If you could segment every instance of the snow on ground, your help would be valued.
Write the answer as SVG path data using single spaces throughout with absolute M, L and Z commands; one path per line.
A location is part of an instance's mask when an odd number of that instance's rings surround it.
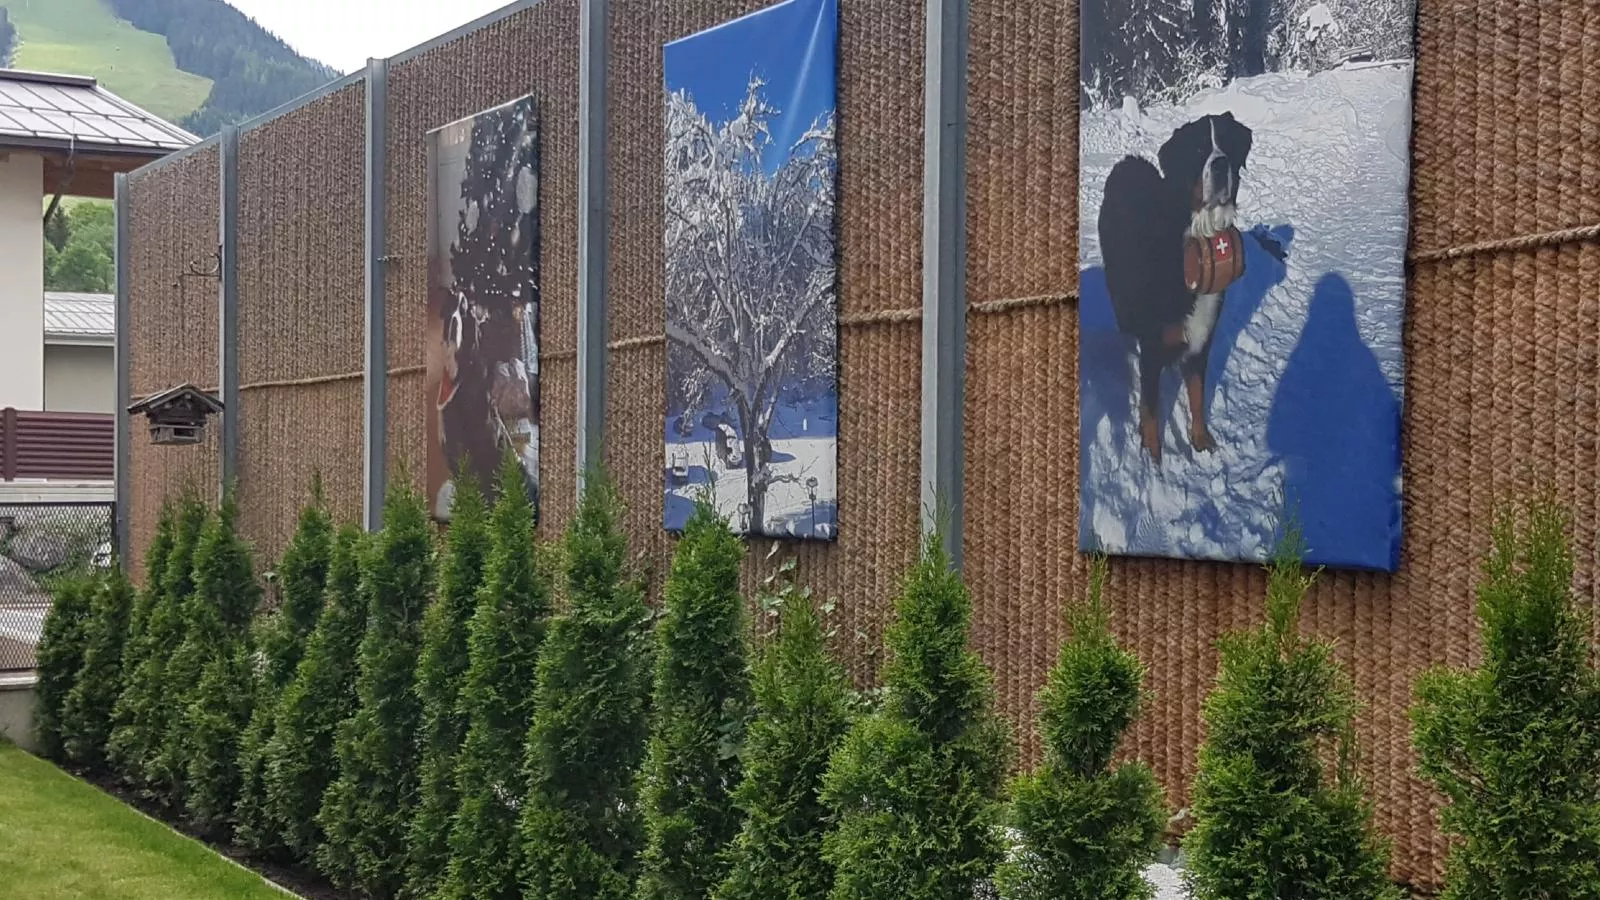
M 831 398 L 809 404 L 778 407 L 769 431 L 772 449 L 774 482 L 768 488 L 765 503 L 767 523 L 766 534 L 810 538 L 830 538 L 837 530 L 836 404 Z M 740 506 L 746 502 L 748 478 L 742 466 L 726 466 L 717 456 L 712 432 L 701 425 L 686 438 L 674 434 L 675 419 L 667 419 L 666 469 L 667 477 L 665 524 L 669 530 L 681 530 L 703 486 L 714 479 L 716 506 L 742 532 Z M 687 469 L 687 478 L 681 481 L 673 475 L 676 467 Z
M 1277 72 L 1202 93 L 1185 106 L 1086 112 L 1081 123 L 1082 403 L 1083 543 L 1109 552 L 1222 559 L 1259 559 L 1270 549 L 1289 480 L 1296 507 L 1310 503 L 1309 554 L 1315 561 L 1383 568 L 1398 537 L 1398 406 L 1402 388 L 1403 252 L 1406 240 L 1411 67 L 1409 62 L 1338 69 L 1314 75 Z M 1229 111 L 1252 130 L 1254 142 L 1240 186 L 1240 228 L 1247 232 L 1247 274 L 1229 290 L 1209 365 L 1209 422 L 1218 450 L 1194 455 L 1188 447 L 1188 407 L 1175 372 L 1169 372 L 1162 396 L 1173 407 L 1163 420 L 1163 462 L 1158 469 L 1141 450 L 1137 432 L 1137 387 L 1131 343 L 1115 330 L 1100 268 L 1097 220 L 1105 178 L 1114 164 L 1130 152 L 1152 159 L 1175 128 L 1195 117 Z M 1286 378 L 1308 401 L 1274 407 Z M 1299 349 L 1301 335 L 1315 326 L 1315 339 Z M 1305 365 L 1287 372 L 1295 353 Z
M 1188 895 L 1183 886 L 1182 877 L 1179 871 L 1166 865 L 1156 864 L 1145 870 L 1145 878 L 1155 889 L 1155 900 L 1187 900 Z

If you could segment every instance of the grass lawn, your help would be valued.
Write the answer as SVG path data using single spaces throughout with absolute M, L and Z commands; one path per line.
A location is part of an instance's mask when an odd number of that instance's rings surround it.
M 11 20 L 17 30 L 18 44 L 12 63 L 14 68 L 97 77 L 105 88 L 172 122 L 197 109 L 211 92 L 211 80 L 178 70 L 164 36 L 144 32 L 115 17 L 105 0 L 4 0 Z
M 0 896 L 34 900 L 278 900 L 290 897 L 255 874 L 240 868 L 200 844 L 144 816 L 96 788 L 8 744 L 0 743 Z

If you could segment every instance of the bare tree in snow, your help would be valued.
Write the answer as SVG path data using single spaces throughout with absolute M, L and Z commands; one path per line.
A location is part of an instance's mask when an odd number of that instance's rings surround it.
M 665 155 L 665 239 L 669 394 L 682 398 L 701 397 L 720 384 L 737 419 L 740 465 L 746 473 L 750 531 L 760 533 L 766 525 L 765 498 L 768 486 L 794 476 L 773 474 L 768 434 L 781 394 L 825 381 L 831 387 L 837 360 L 835 226 L 836 143 L 832 113 L 816 119 L 791 147 L 775 147 L 770 125 L 781 113 L 764 99 L 761 79 L 752 77 L 737 115 L 724 124 L 712 124 L 685 91 L 672 91 L 667 100 Z M 783 153 L 782 163 L 768 171 L 772 153 Z

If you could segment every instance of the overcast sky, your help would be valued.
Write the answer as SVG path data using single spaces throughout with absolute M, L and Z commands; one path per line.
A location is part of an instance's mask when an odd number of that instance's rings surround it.
M 369 57 L 389 57 L 508 4 L 512 0 L 229 0 L 234 6 L 292 45 L 297 51 L 346 73 L 363 67 Z

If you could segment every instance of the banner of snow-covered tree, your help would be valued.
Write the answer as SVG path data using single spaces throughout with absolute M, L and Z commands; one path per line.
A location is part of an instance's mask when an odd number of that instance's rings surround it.
M 529 494 L 537 503 L 539 460 L 539 253 L 537 108 L 533 97 L 525 97 L 429 133 L 427 375 L 427 485 L 435 516 L 447 520 L 457 477 L 469 477 L 490 497 L 496 488 L 495 473 L 505 453 L 516 454 L 522 465 Z
M 665 528 L 681 530 L 697 498 L 708 497 L 739 533 L 832 540 L 837 534 L 836 450 L 838 383 L 836 192 L 837 0 L 790 0 L 674 42 L 664 48 L 666 124 L 664 145 L 666 318 Z
M 1391 572 L 1398 564 L 1401 534 L 1400 422 L 1415 0 L 1081 0 L 1080 224 L 1080 544 L 1085 548 L 1129 555 L 1260 561 L 1294 523 L 1310 562 Z

